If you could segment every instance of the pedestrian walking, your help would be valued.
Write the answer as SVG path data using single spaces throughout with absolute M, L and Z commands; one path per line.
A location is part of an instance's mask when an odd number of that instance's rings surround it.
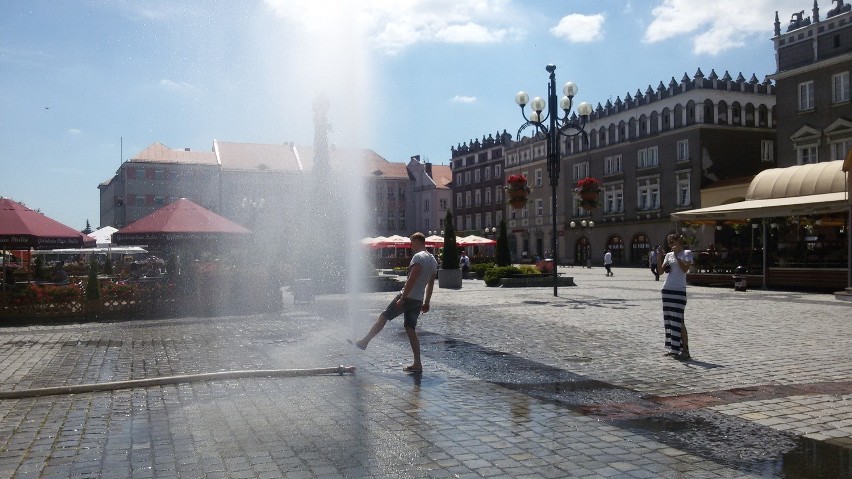
M 604 255 L 604 265 L 606 269 L 606 275 L 607 277 L 612 276 L 614 275 L 611 270 L 612 264 L 612 254 L 610 249 L 607 249 Z
M 384 327 L 387 322 L 400 315 L 404 315 L 404 328 L 409 340 L 413 355 L 413 364 L 403 369 L 408 372 L 422 372 L 419 339 L 416 332 L 417 321 L 420 313 L 427 313 L 430 309 L 430 301 L 437 272 L 437 261 L 426 249 L 425 236 L 418 232 L 410 236 L 413 255 L 409 265 L 408 277 L 403 288 L 380 314 L 365 337 L 355 343 L 359 349 L 366 349 L 369 343 Z
M 682 234 L 670 234 L 667 238 L 667 243 L 671 251 L 664 256 L 658 255 L 658 268 L 667 274 L 661 291 L 662 301 L 663 318 L 665 333 L 665 346 L 668 351 L 666 354 L 680 360 L 690 360 L 687 331 L 684 318 L 684 311 L 687 303 L 686 286 L 686 274 L 693 262 L 692 252 L 684 247 Z
M 660 253 L 661 255 L 661 247 L 657 244 L 651 252 L 649 256 L 649 266 L 653 275 L 655 276 L 655 281 L 659 281 L 660 274 L 658 269 L 657 260 Z

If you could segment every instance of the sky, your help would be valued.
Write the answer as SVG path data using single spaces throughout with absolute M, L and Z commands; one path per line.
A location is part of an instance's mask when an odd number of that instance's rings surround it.
M 772 39 L 776 10 L 784 32 L 793 12 L 811 14 L 812 0 L 561 0 L 335 0 L 157 1 L 135 0 L 85 1 L 0 0 L 0 187 L 0 196 L 11 198 L 78 230 L 99 225 L 99 184 L 111 178 L 122 163 L 156 141 L 171 147 L 210 152 L 214 141 L 313 145 L 313 103 L 320 94 L 329 99 L 330 143 L 341 147 L 368 148 L 391 162 L 406 162 L 415 155 L 436 164 L 450 164 L 452 147 L 505 130 L 514 136 L 524 121 L 513 97 L 521 89 L 533 96 L 547 96 L 547 64 L 555 64 L 557 87 L 570 80 L 580 87 L 575 102 L 604 103 L 696 72 L 765 77 L 776 71 Z M 819 0 L 823 13 L 834 6 L 827 0 Z

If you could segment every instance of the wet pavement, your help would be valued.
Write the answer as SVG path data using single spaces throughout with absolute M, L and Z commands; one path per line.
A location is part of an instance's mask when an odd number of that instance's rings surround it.
M 545 288 L 488 288 L 479 280 L 465 280 L 462 290 L 436 289 L 432 309 L 420 322 L 424 369 L 422 376 L 401 371 L 412 359 L 400 321 L 392 321 L 364 352 L 346 342 L 364 333 L 392 295 L 377 292 L 356 297 L 320 296 L 314 304 L 295 304 L 286 296 L 284 312 L 268 315 L 27 326 L 0 328 L 0 394 L 37 388 L 119 382 L 113 390 L 0 400 L 0 477 L 640 477 L 852 477 L 852 305 L 825 294 L 690 287 L 686 312 L 692 361 L 681 362 L 664 356 L 658 283 L 647 270 L 616 268 L 614 277 L 605 277 L 603 268 L 561 268 L 576 281 L 577 287 Z M 354 364 L 357 374 L 199 380 L 122 389 L 120 381 L 231 371 L 325 368 Z

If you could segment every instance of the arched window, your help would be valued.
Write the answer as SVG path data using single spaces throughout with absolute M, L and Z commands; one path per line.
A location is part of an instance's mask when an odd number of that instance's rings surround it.
M 645 234 L 639 233 L 632 238 L 631 245 L 631 263 L 643 266 L 647 266 L 647 258 L 652 246 L 649 238 Z
M 609 249 L 612 255 L 613 264 L 619 265 L 620 264 L 624 264 L 624 243 L 621 237 L 616 235 L 614 235 L 609 237 L 607 241 L 606 248 Z
M 717 119 L 718 124 L 728 124 L 728 120 L 729 110 L 727 103 L 724 101 L 720 101 L 718 104 L 718 121 Z M 708 123 L 713 123 L 710 121 L 704 121 Z
M 745 126 L 750 127 L 755 127 L 755 109 L 753 103 L 748 103 L 745 108 Z
M 657 111 L 653 111 L 650 116 L 649 134 L 655 134 L 659 132 L 659 114 Z
M 696 106 L 694 101 L 690 100 L 686 105 L 686 125 L 691 125 L 695 124 L 696 118 L 695 110 L 695 106 Z
M 704 101 L 703 105 L 704 119 L 704 124 L 711 124 L 715 123 L 716 115 L 716 111 L 714 105 L 712 101 L 708 99 Z M 721 117 L 720 120 L 721 123 Z

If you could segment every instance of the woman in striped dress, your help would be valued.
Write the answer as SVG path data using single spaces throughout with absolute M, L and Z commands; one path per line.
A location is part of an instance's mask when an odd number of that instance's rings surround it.
M 686 274 L 693 262 L 692 252 L 684 247 L 682 234 L 669 234 L 667 240 L 670 250 L 665 256 L 657 253 L 658 271 L 663 271 L 667 273 L 662 289 L 662 299 L 663 317 L 665 332 L 665 346 L 668 351 L 666 354 L 680 360 L 690 360 L 687 332 L 684 321 L 684 312 L 687 301 L 686 292 Z

